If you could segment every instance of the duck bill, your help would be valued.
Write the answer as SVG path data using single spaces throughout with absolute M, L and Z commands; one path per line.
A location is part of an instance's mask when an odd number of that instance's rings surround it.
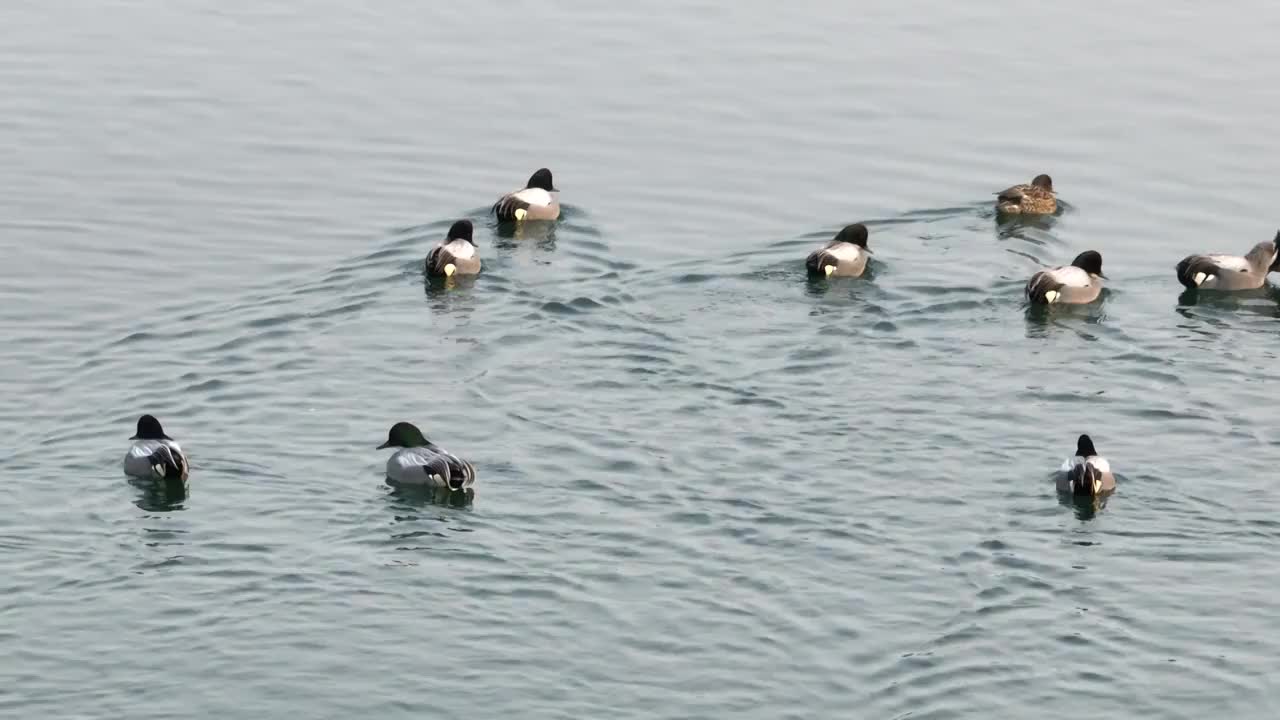
M 391 447 L 390 441 L 388 441 L 376 447 L 375 449 L 385 449 Z

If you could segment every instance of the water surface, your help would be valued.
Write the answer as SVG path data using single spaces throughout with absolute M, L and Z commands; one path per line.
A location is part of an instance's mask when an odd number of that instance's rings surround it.
M 0 461 L 1 708 L 28 716 L 131 717 L 805 718 L 826 717 L 1274 717 L 1278 708 L 1276 416 L 1271 395 L 1280 302 L 1275 291 L 1218 299 L 1182 296 L 1171 268 L 1190 251 L 1241 252 L 1275 234 L 1280 94 L 1279 9 L 1260 2 L 1227 14 L 1191 1 L 1092 11 L 1067 6 L 943 7 L 921 2 L 764 4 L 422 3 L 168 3 L 9 3 L 0 45 L 0 429 L 10 442 Z M 481 468 L 474 501 L 460 504 L 385 487 L 378 443 L 405 418 Z M 118 463 L 140 413 L 155 413 L 192 454 L 190 497 L 165 497 L 125 482 Z M 1021 283 L 1041 265 L 1066 263 L 1083 248 L 1101 250 L 1112 288 L 1099 306 L 1044 316 L 1022 308 Z M 1121 488 L 1101 509 L 1059 504 L 1050 475 L 1086 430 L 1121 473 Z M 502 233 L 484 218 L 489 202 L 548 164 L 568 209 L 556 227 Z M 870 224 L 874 277 L 830 283 L 806 281 L 802 258 L 846 222 Z M 423 284 L 421 259 L 457 217 L 476 219 L 485 274 L 452 289 Z M 991 192 L 1049 171 L 1069 208 L 1047 223 L 996 224 Z

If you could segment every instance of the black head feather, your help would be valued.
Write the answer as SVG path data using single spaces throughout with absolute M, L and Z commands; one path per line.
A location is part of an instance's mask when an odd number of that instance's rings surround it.
M 550 170 L 546 168 L 541 168 L 534 173 L 530 178 L 526 187 L 529 188 L 538 188 L 550 192 L 558 192 L 558 189 L 554 187 L 552 174 Z
M 473 234 L 473 225 L 471 221 L 467 220 L 458 220 L 450 228 L 446 239 L 451 240 L 463 239 L 474 245 Z
M 1099 252 L 1090 250 L 1081 253 L 1075 258 L 1071 264 L 1076 267 L 1080 268 L 1091 274 L 1102 276 L 1102 257 Z
M 166 435 L 159 421 L 153 416 L 148 414 L 140 417 L 137 423 L 136 434 L 129 439 L 152 440 L 171 440 L 173 439 Z
M 1081 434 L 1078 439 L 1076 452 L 1076 456 L 1081 457 L 1090 457 L 1098 454 L 1090 437 L 1086 434 Z
M 428 442 L 422 432 L 414 424 L 407 422 L 398 422 L 389 429 L 387 441 L 380 445 L 377 449 L 396 447 L 406 448 L 427 446 Z
M 850 243 L 866 249 L 868 242 L 868 229 L 863 223 L 855 223 L 845 227 L 834 237 L 834 241 Z

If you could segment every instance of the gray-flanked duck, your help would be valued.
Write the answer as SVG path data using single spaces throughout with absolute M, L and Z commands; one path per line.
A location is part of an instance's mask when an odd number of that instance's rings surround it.
M 1093 251 L 1086 251 L 1079 254 L 1070 265 L 1052 268 L 1037 272 L 1029 280 L 1025 289 L 1026 298 L 1030 303 L 1040 305 L 1065 304 L 1084 304 L 1093 302 L 1099 297 L 1103 288 L 1102 259 L 1100 253 Z
M 1078 439 L 1075 455 L 1064 463 L 1057 481 L 1057 488 L 1059 492 L 1082 496 L 1096 497 L 1114 491 L 1116 484 L 1109 462 L 1098 454 L 1090 437 L 1086 434 L 1081 434 Z
M 528 220 L 554 221 L 560 216 L 560 205 L 558 199 L 558 189 L 554 186 L 552 172 L 546 168 L 542 168 L 533 173 L 525 187 L 502 196 L 492 207 L 492 211 L 500 222 L 518 222 Z
M 871 253 L 867 246 L 868 242 L 868 231 L 865 225 L 858 223 L 847 226 L 838 232 L 835 237 L 824 246 L 806 257 L 806 268 L 810 275 L 826 277 L 858 277 L 864 273 Z
M 1222 290 L 1226 291 L 1256 289 L 1264 285 L 1269 273 L 1280 269 L 1280 231 L 1273 241 L 1259 243 L 1243 256 L 1220 254 L 1191 255 L 1180 261 L 1176 267 L 1177 278 L 1186 287 L 1190 289 Z
M 425 262 L 425 273 L 430 276 L 439 277 L 451 277 L 455 275 L 473 275 L 480 272 L 481 263 L 473 236 L 473 224 L 468 220 L 459 220 L 452 225 L 445 239 L 430 251 Z
M 133 441 L 122 463 L 124 471 L 127 475 L 137 478 L 187 482 L 189 475 L 189 463 L 179 444 L 166 434 L 160 422 L 150 414 L 141 416 L 137 422 L 135 435 L 129 439 Z
M 378 449 L 398 448 L 386 462 L 386 475 L 389 480 L 402 485 L 423 485 L 458 490 L 463 490 L 472 486 L 477 475 L 474 466 L 431 442 L 416 426 L 408 422 L 396 422 L 389 431 L 388 438 Z

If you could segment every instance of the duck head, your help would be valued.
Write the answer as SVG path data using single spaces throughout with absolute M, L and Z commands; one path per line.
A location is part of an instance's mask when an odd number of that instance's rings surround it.
M 541 168 L 534 173 L 529 179 L 526 188 L 536 188 L 544 190 L 548 192 L 560 192 L 554 187 L 552 174 L 550 170 L 546 168 Z
M 856 223 L 847 226 L 838 232 L 833 240 L 836 242 L 844 242 L 852 244 L 862 248 L 870 252 L 867 246 L 869 233 L 867 227 L 861 223 Z
M 1073 260 L 1072 265 L 1082 269 L 1092 275 L 1096 275 L 1105 279 L 1106 277 L 1102 272 L 1102 257 L 1099 252 L 1090 250 L 1081 253 Z
M 1051 177 L 1047 174 L 1041 174 L 1032 179 L 1032 186 L 1037 187 L 1050 192 L 1054 192 L 1052 181 Z
M 473 238 L 473 225 L 471 221 L 467 220 L 458 220 L 450 228 L 447 235 L 447 241 L 464 240 L 472 245 L 476 244 Z
M 1098 454 L 1090 437 L 1086 434 L 1083 434 L 1078 437 L 1076 452 L 1076 456 L 1086 458 L 1091 456 L 1095 456 Z
M 173 440 L 165 434 L 160 422 L 153 416 L 148 414 L 140 417 L 137 423 L 136 434 L 129 439 L 135 440 Z
M 389 431 L 387 440 L 376 449 L 423 447 L 429 445 L 428 441 L 421 431 L 414 425 L 408 422 L 396 422 Z

